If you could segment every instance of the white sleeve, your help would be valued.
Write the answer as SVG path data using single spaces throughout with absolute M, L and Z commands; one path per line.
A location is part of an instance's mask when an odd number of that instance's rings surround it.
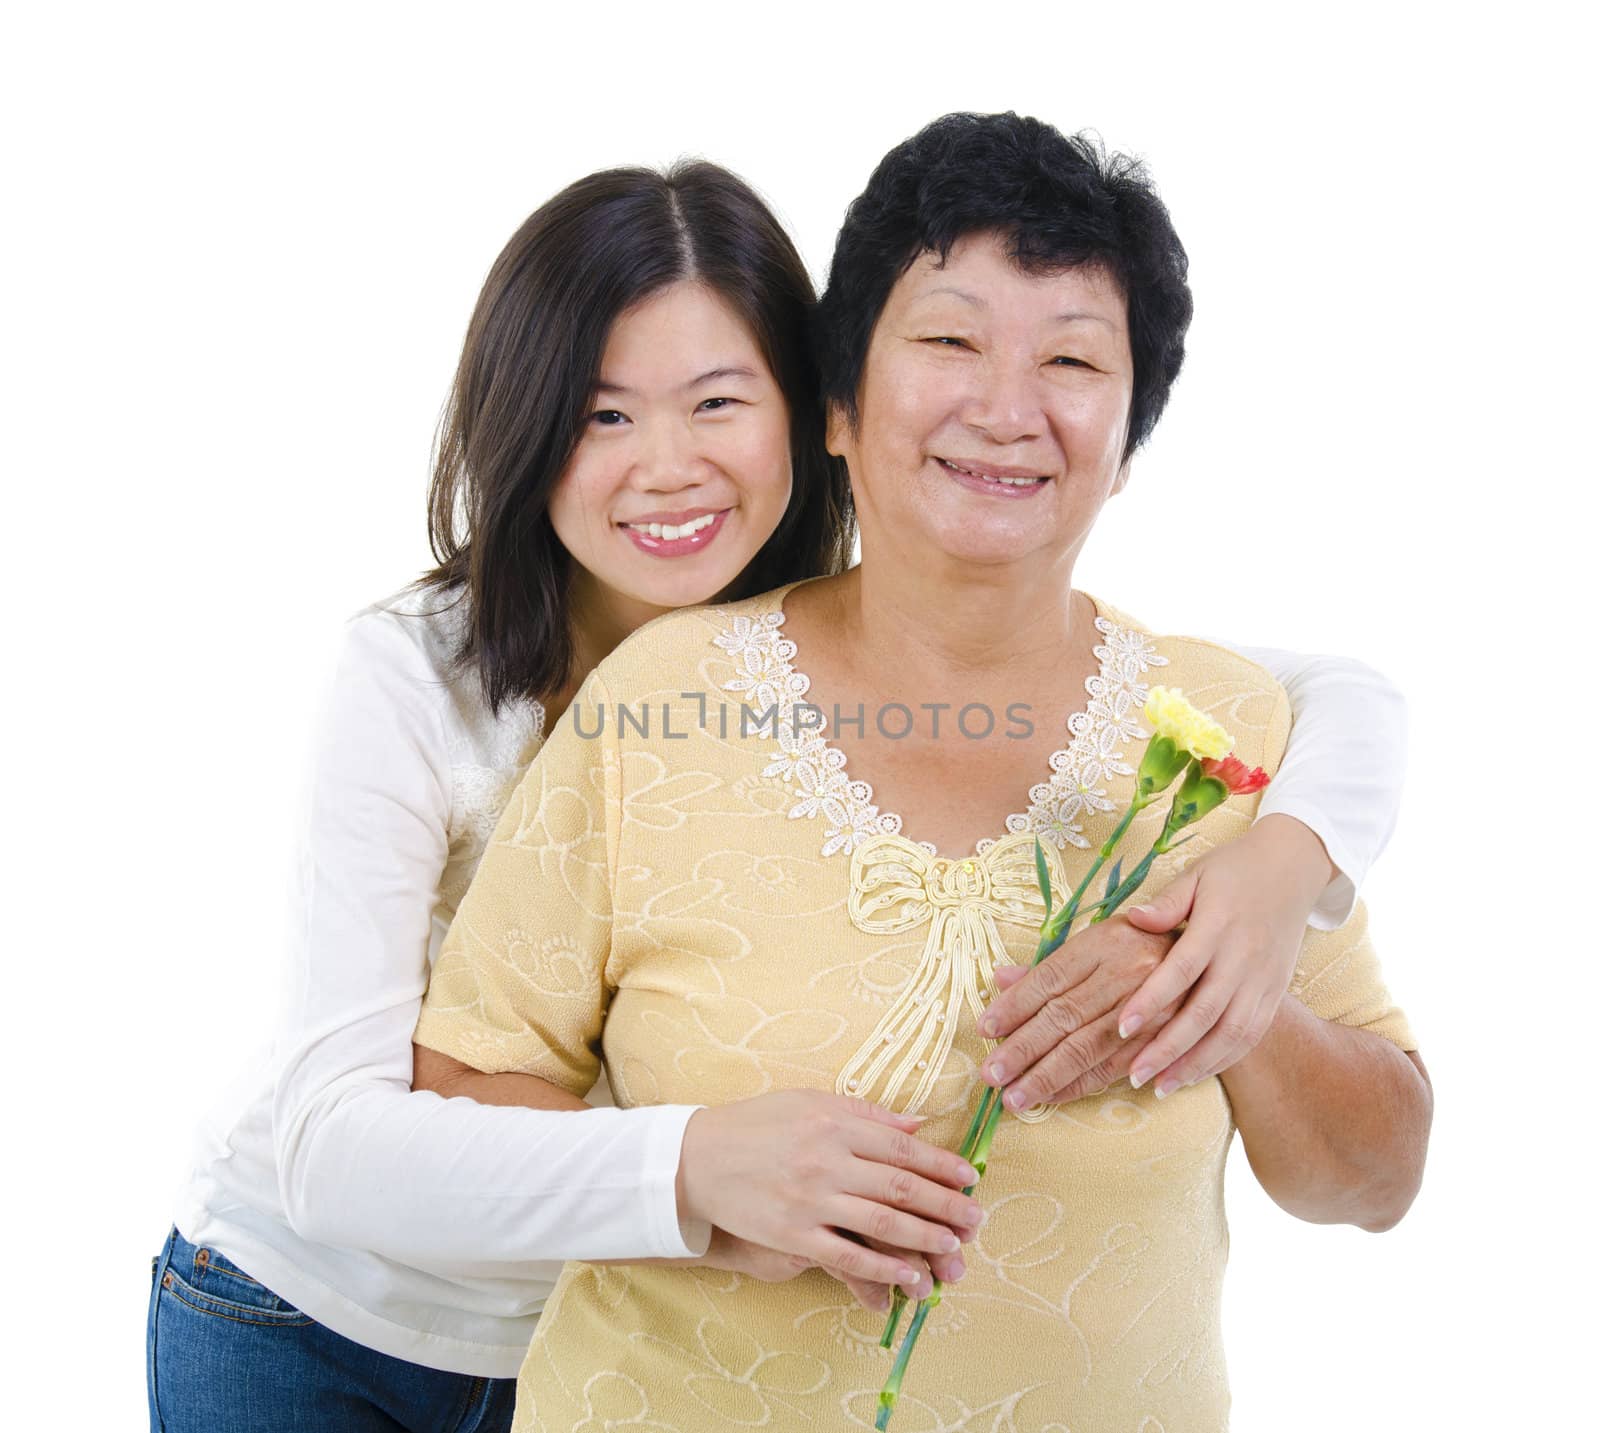
M 1406 765 L 1407 719 L 1405 697 L 1381 673 L 1354 659 L 1224 643 L 1269 670 L 1284 687 L 1293 708 L 1293 728 L 1280 769 L 1264 794 L 1256 819 L 1274 813 L 1296 817 L 1319 836 L 1337 870 L 1308 920 L 1316 930 L 1335 930 L 1350 916 L 1365 878 L 1386 847 L 1397 821 Z
M 444 727 L 445 689 L 397 615 L 361 614 L 349 623 L 316 732 L 301 838 L 290 991 L 272 1105 L 280 1195 L 294 1231 L 318 1243 L 358 1247 L 433 1273 L 509 1273 L 506 1266 L 545 1260 L 695 1256 L 703 1251 L 709 1228 L 680 1229 L 674 1190 L 684 1128 L 696 1106 L 671 1106 L 567 1112 L 491 1106 L 412 1090 L 412 1038 L 428 979 L 429 932 L 447 852 L 450 773 Z

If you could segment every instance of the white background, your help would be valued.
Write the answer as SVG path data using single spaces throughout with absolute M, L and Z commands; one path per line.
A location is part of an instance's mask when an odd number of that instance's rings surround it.
M 1581 193 L 1593 183 L 1574 8 L 1091 6 L 1055 5 L 555 6 L 41 6 L 9 22 L 4 69 L 5 552 L 10 562 L 5 811 L 9 902 L 8 1427 L 141 1428 L 148 1258 L 163 1240 L 194 1121 L 268 1034 L 277 987 L 290 831 L 310 704 L 342 618 L 422 570 L 429 445 L 477 287 L 526 212 L 593 167 L 703 154 L 743 173 L 772 200 L 820 281 L 839 217 L 883 151 L 942 111 L 1017 108 L 1146 156 L 1188 245 L 1197 307 L 1188 363 L 1165 422 L 1091 544 L 1079 582 L 1153 624 L 1364 656 L 1397 678 L 1412 699 L 1413 759 L 1403 825 L 1369 891 L 1390 983 L 1418 1029 L 1439 1100 L 1427 1185 L 1405 1224 L 1385 1236 L 1298 1224 L 1266 1202 L 1235 1149 L 1227 1319 L 1236 1431 L 1547 1427 L 1589 1408 L 1594 1243 L 1588 1229 L 1594 1026 L 1592 569 L 1595 244 Z

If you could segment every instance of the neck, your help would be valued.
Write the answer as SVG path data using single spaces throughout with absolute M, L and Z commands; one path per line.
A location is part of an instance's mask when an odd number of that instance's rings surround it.
M 839 620 L 862 671 L 893 671 L 913 680 L 921 676 L 1002 677 L 1023 682 L 1059 669 L 1066 655 L 1089 645 L 1085 628 L 1092 629 L 1093 604 L 1074 595 L 1072 584 L 1075 550 L 1044 564 L 980 565 L 953 560 L 901 562 L 893 552 L 869 555 L 863 538 L 863 562 L 841 579 Z
M 584 569 L 577 568 L 574 573 L 569 611 L 573 644 L 573 664 L 565 689 L 546 705 L 550 725 L 567 706 L 595 667 L 640 626 L 672 609 L 651 605 L 618 592 L 602 584 Z

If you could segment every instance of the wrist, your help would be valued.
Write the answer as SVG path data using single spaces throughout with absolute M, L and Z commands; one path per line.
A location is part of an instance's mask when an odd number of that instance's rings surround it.
M 675 1180 L 675 1190 L 678 1218 L 681 1226 L 712 1222 L 702 1209 L 698 1197 L 698 1183 L 693 1176 L 693 1169 L 697 1167 L 705 1125 L 707 1110 L 703 1108 L 695 1111 L 685 1124 L 680 1149 L 680 1154 Z
M 1309 914 L 1338 872 L 1320 836 L 1310 827 L 1295 817 L 1282 813 L 1272 813 L 1257 819 L 1244 838 L 1254 842 L 1269 854 L 1278 875 L 1280 888 L 1289 890 L 1299 898 Z

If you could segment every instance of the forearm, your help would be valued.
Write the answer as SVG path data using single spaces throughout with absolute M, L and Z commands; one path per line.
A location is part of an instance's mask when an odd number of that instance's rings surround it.
M 1252 1168 L 1263 1188 L 1284 1210 L 1313 1223 L 1352 1223 L 1376 1233 L 1391 1227 L 1404 1215 L 1420 1186 L 1432 1113 L 1432 1091 L 1419 1061 L 1379 1035 L 1319 1018 L 1293 997 L 1285 997 L 1275 1021 L 1255 1051 L 1221 1075 Z
M 514 1072 L 485 1073 L 425 1046 L 413 1044 L 413 1091 L 431 1091 L 447 1098 L 459 1096 L 469 1098 L 482 1105 L 523 1107 L 531 1109 L 577 1111 L 590 1108 L 584 1100 L 563 1087 L 536 1076 Z
M 400 1057 L 382 1062 L 398 1067 L 394 1078 L 378 1073 L 375 1054 L 358 1063 L 352 1053 L 333 1070 L 313 1065 L 293 1066 L 279 1088 L 274 1114 L 280 1193 L 290 1224 L 303 1236 L 321 1243 L 363 1248 L 427 1272 L 515 1277 L 530 1263 L 567 1259 L 691 1254 L 677 1220 L 674 1180 L 688 1108 L 590 1109 L 568 1091 L 518 1089 L 518 1099 L 450 1099 L 408 1091 Z M 479 1094 L 509 1096 L 509 1086 Z

